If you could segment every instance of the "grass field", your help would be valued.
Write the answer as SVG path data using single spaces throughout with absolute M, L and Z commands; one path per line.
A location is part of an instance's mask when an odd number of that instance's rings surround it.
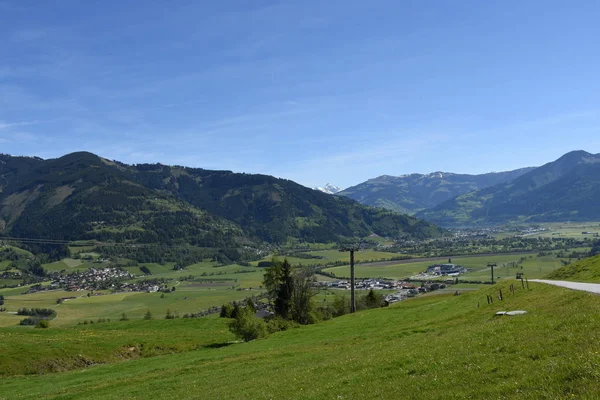
M 594 236 L 594 232 L 600 234 L 600 222 L 583 222 L 575 223 L 564 222 L 560 223 L 545 223 L 535 224 L 547 229 L 546 231 L 527 235 L 528 238 L 544 237 L 559 238 L 570 238 L 579 239 L 588 238 L 597 239 L 599 238 Z M 515 232 L 503 232 L 492 236 L 500 239 L 513 236 Z M 590 232 L 584 235 L 583 232 Z
M 557 280 L 564 280 L 580 282 L 587 282 L 596 283 L 600 282 L 600 255 L 576 262 L 549 273 L 546 278 Z
M 261 268 L 232 265 L 220 267 L 209 261 L 188 266 L 185 270 L 172 271 L 172 263 L 160 264 L 145 264 L 154 274 L 143 277 L 138 267 L 127 267 L 133 273 L 141 276 L 135 279 L 160 278 L 170 279 L 168 286 L 177 288 L 173 293 L 156 293 L 126 292 L 87 297 L 87 291 L 69 292 L 60 290 L 46 291 L 24 295 L 28 287 L 9 289 L 0 289 L 0 294 L 4 294 L 7 311 L 0 313 L 0 326 L 10 326 L 18 324 L 23 317 L 10 314 L 20 308 L 54 308 L 57 312 L 57 318 L 50 323 L 54 326 L 65 326 L 74 325 L 85 320 L 96 320 L 100 318 L 118 319 L 124 311 L 130 319 L 141 319 L 149 309 L 156 317 L 163 318 L 167 310 L 180 315 L 187 313 L 196 313 L 210 308 L 262 293 L 261 287 L 264 272 Z M 58 305 L 57 298 L 78 297 Z M 194 280 L 184 281 L 179 279 L 193 275 Z
M 94 364 L 113 363 L 129 359 L 201 349 L 211 345 L 219 345 L 235 339 L 228 329 L 225 320 L 212 318 L 195 319 L 156 320 L 146 321 L 118 321 L 79 326 L 66 329 L 30 329 L 19 327 L 0 329 L 0 376 L 47 373 L 86 367 Z M 168 335 L 163 334 L 168 330 Z
M 293 257 L 276 256 L 275 258 L 282 261 L 285 257 L 293 265 L 324 265 L 331 262 L 342 261 L 349 263 L 349 252 L 342 252 L 335 250 L 322 250 L 306 252 L 308 254 L 323 258 L 314 258 L 308 259 Z M 402 254 L 369 250 L 363 250 L 355 252 L 355 261 L 381 260 L 385 260 L 400 256 Z M 270 261 L 274 256 L 268 256 L 261 261 Z M 253 265 L 257 265 L 258 261 L 253 263 Z
M 516 276 L 516 272 L 524 272 L 528 278 L 540 278 L 563 265 L 555 256 L 548 256 L 538 257 L 536 252 L 529 254 L 507 254 L 486 256 L 450 257 L 453 263 L 460 265 L 473 271 L 465 275 L 461 275 L 459 279 L 472 280 L 491 280 L 491 272 L 487 265 L 489 263 L 496 263 L 495 276 L 503 278 Z M 448 262 L 446 258 L 436 261 L 423 261 L 405 262 L 389 265 L 382 265 L 375 263 L 371 265 L 359 264 L 355 265 L 355 273 L 357 278 L 385 278 L 398 279 L 410 277 L 426 270 L 432 264 Z M 333 273 L 337 276 L 348 277 L 350 273 L 349 266 L 325 268 L 324 272 Z M 518 261 L 523 257 L 527 257 L 523 264 L 523 269 L 501 267 L 513 261 Z
M 598 398 L 600 394 L 600 329 L 600 296 L 530 282 L 531 291 L 517 289 L 516 296 L 508 295 L 508 282 L 459 296 L 424 297 L 404 302 L 387 309 L 369 310 L 323 323 L 274 334 L 265 339 L 218 348 L 136 360 L 43 376 L 8 377 L 0 381 L 0 398 L 13 399 L 85 398 L 132 399 L 166 395 L 180 399 L 195 398 L 259 399 L 292 398 L 324 399 L 403 398 L 454 399 L 465 398 Z M 495 317 L 495 311 L 525 309 L 527 315 Z M 495 296 L 500 288 L 505 292 L 505 300 L 488 306 L 485 295 Z

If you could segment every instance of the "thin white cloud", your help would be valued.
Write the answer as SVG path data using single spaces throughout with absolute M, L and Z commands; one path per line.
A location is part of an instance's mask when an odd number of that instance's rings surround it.
M 30 125 L 39 123 L 37 122 L 39 121 L 26 121 L 9 123 L 4 121 L 0 121 L 0 130 L 11 129 L 17 127 Z

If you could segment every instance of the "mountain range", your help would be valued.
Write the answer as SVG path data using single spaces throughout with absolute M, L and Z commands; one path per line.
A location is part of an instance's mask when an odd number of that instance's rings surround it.
M 460 195 L 427 210 L 419 212 L 416 216 L 447 227 L 456 226 L 490 225 L 503 224 L 509 222 L 539 222 L 600 220 L 600 154 L 593 154 L 583 151 L 572 151 L 552 162 L 526 172 L 513 179 L 485 188 Z
M 447 172 L 435 172 L 428 174 L 413 174 L 398 176 L 383 175 L 369 180 L 341 191 L 337 194 L 348 197 L 366 205 L 386 208 L 400 213 L 415 214 L 420 211 L 434 207 L 457 196 L 501 183 L 510 181 L 534 169 L 530 167 L 506 172 L 489 173 L 478 175 L 459 174 Z
M 294 182 L 269 176 L 154 164 L 129 165 L 105 159 L 91 153 L 77 152 L 55 159 L 48 159 L 0 155 L 0 235 L 24 238 L 41 238 L 67 240 L 93 239 L 123 243 L 152 243 L 183 244 L 209 248 L 243 248 L 266 242 L 280 244 L 292 240 L 315 242 L 329 242 L 347 238 L 363 237 L 372 234 L 389 237 L 429 238 L 441 235 L 443 231 L 433 224 L 385 210 L 367 207 L 345 197 L 334 196 L 304 187 Z
M 323 187 L 316 187 L 315 190 L 321 191 L 321 192 L 329 194 L 336 194 L 342 191 L 343 189 L 329 183 L 328 183 Z

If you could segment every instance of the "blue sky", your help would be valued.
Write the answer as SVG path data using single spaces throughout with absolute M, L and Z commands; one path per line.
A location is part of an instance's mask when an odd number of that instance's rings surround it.
M 575 148 L 600 153 L 600 2 L 594 1 L 301 1 L 104 1 L 100 2 L 0 0 L 0 152 L 51 158 L 82 149 L 127 163 L 154 162 L 275 175 L 313 187 L 327 182 L 346 187 L 383 174 L 441 171 L 479 173 L 543 164 Z

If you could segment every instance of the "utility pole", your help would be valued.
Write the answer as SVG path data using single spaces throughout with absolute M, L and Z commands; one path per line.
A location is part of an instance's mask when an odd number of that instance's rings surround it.
M 497 265 L 496 263 L 488 263 L 488 267 L 492 268 L 491 269 L 491 279 L 493 285 L 494 283 L 494 267 L 498 266 Z
M 343 247 L 339 252 L 350 252 L 350 261 L 351 283 L 351 313 L 355 313 L 356 309 L 355 296 L 355 281 L 354 258 L 354 252 L 360 249 L 360 246 L 356 245 L 352 246 Z

